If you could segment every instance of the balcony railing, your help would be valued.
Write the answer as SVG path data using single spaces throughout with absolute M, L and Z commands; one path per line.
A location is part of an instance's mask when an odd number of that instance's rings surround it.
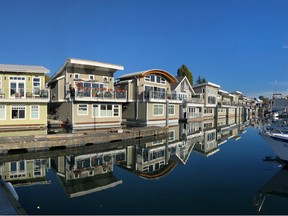
M 146 91 L 142 92 L 143 98 L 143 100 L 155 100 L 159 101 L 160 100 L 164 100 L 168 99 L 170 101 L 175 101 L 180 102 L 182 101 L 182 97 L 181 99 L 180 94 L 174 93 L 167 93 L 163 91 L 156 91 L 150 90 L 152 91 Z
M 104 89 L 97 90 L 89 88 L 85 88 L 81 89 L 75 89 L 75 90 L 71 92 L 71 96 L 75 98 L 75 100 L 127 100 L 127 94 L 126 90 L 102 90 Z
M 5 88 L 1 88 L 0 91 L 0 99 L 14 100 L 17 99 L 24 99 L 28 100 L 31 99 L 48 100 L 49 98 L 49 89 L 42 89 L 38 88 L 28 89 L 21 88 L 17 89 L 9 88 L 11 89 Z

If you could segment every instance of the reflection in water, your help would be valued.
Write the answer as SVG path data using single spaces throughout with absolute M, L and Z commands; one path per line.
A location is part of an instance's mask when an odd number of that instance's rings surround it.
M 264 205 L 265 199 L 266 201 L 267 196 L 274 196 L 288 199 L 288 165 L 286 164 L 287 165 L 283 166 L 281 170 L 267 182 L 260 188 L 257 194 L 254 198 L 254 203 L 259 213 L 261 211 Z
M 16 156 L 10 157 L 14 160 L 9 160 L 9 154 L 4 161 L 0 162 L 0 173 L 5 180 L 19 186 L 35 184 L 48 184 L 52 182 L 46 181 L 46 176 L 47 170 L 51 169 L 56 175 L 58 180 L 66 195 L 70 198 L 78 197 L 115 187 L 123 183 L 122 179 L 118 179 L 113 175 L 114 166 L 119 166 L 120 170 L 129 173 L 134 174 L 144 179 L 153 179 L 157 180 L 166 176 L 174 170 L 177 165 L 186 165 L 192 151 L 196 152 L 207 157 L 212 155 L 219 151 L 219 145 L 223 144 L 228 139 L 233 138 L 238 139 L 238 134 L 243 132 L 247 125 L 241 123 L 237 125 L 234 121 L 223 121 L 217 125 L 214 120 L 206 120 L 202 122 L 191 122 L 169 127 L 169 133 L 165 139 L 153 140 L 143 143 L 137 141 L 132 145 L 122 145 L 121 143 L 114 149 L 104 151 L 96 150 L 95 146 L 87 146 L 86 149 L 89 149 L 89 153 L 85 154 L 81 153 L 74 153 L 68 150 L 60 153 L 55 152 L 48 158 L 35 159 L 29 154 L 30 159 L 25 159 L 25 154 L 19 156 L 19 161 Z M 232 122 L 231 126 L 227 123 Z

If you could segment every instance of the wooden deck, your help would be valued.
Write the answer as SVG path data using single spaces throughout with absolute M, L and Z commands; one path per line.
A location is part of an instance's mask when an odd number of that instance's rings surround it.
M 8 152 L 21 150 L 30 152 L 48 150 L 56 148 L 68 148 L 107 143 L 111 143 L 119 141 L 125 141 L 144 138 L 145 137 L 154 137 L 168 132 L 168 128 L 164 127 L 141 127 L 139 128 L 119 129 L 115 129 L 108 131 L 95 131 L 79 132 L 63 134 L 38 135 L 6 137 L 1 137 L 0 142 L 0 154 L 7 154 Z

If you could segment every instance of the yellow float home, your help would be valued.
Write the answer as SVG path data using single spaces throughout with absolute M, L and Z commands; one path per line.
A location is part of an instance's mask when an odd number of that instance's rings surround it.
M 4 64 L 0 64 L 0 132 L 31 130 L 45 129 L 47 125 L 47 104 L 49 100 L 49 92 L 45 85 L 45 74 L 49 73 L 49 70 L 41 66 L 20 65 Z

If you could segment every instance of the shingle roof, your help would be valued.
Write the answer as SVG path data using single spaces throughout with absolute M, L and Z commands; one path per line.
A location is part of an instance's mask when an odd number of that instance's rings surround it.
M 36 73 L 49 73 L 49 70 L 46 68 L 42 66 L 28 65 L 23 65 L 5 64 L 0 64 L 0 72 L 19 72 Z
M 171 85 L 171 89 L 174 90 L 177 88 L 177 87 L 185 77 L 186 76 L 176 76 L 178 77 L 174 77 L 178 80 L 178 83 L 174 83 Z

